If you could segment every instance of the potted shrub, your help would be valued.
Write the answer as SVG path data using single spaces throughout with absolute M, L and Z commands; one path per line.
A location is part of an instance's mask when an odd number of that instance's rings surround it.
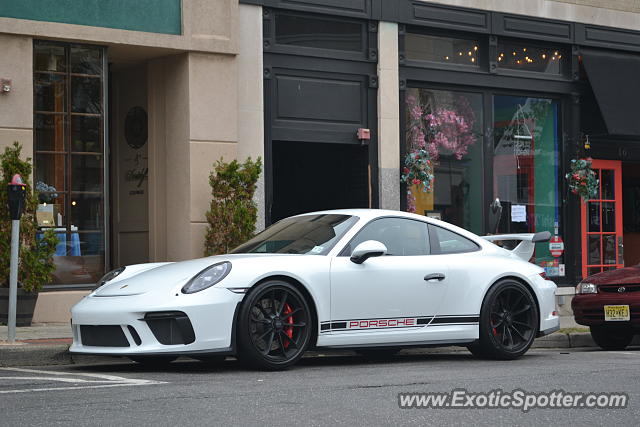
M 53 262 L 53 258 L 58 240 L 53 228 L 38 234 L 36 216 L 36 210 L 38 203 L 38 198 L 33 192 L 29 178 L 32 172 L 31 158 L 21 159 L 22 146 L 16 141 L 13 146 L 7 147 L 0 156 L 0 305 L 0 322 L 6 323 L 8 315 L 8 303 L 9 285 L 11 220 L 9 214 L 7 195 L 7 186 L 14 174 L 20 174 L 27 186 L 25 205 L 20 224 L 20 238 L 18 280 L 17 326 L 30 326 L 38 294 L 43 285 L 51 281 L 55 266 Z
M 208 224 L 205 240 L 205 256 L 223 254 L 246 241 L 253 236 L 257 219 L 257 208 L 253 198 L 256 188 L 256 184 L 261 172 L 261 161 L 259 157 L 255 162 L 250 157 L 242 164 L 234 160 L 228 164 L 219 159 L 214 165 L 214 170 L 210 175 L 209 181 L 212 189 L 212 199 L 209 211 L 205 214 Z

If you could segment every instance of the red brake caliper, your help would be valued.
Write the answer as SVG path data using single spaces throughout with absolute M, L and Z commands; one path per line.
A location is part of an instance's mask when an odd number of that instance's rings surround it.
M 291 340 L 293 336 L 293 327 L 289 326 L 284 328 L 284 332 Z M 292 312 L 293 311 L 289 304 L 285 303 L 284 312 L 283 310 L 283 315 L 287 315 L 287 314 Z M 291 316 L 287 317 L 283 316 L 285 325 L 286 324 L 293 324 L 294 322 L 293 317 Z M 284 347 L 287 348 L 291 344 L 288 340 L 284 342 Z

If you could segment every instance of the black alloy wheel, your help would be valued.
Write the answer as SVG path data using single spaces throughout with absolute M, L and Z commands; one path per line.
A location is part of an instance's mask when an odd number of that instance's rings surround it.
M 476 356 L 505 360 L 515 359 L 523 355 L 531 346 L 538 332 L 539 313 L 533 296 L 527 287 L 521 283 L 514 280 L 506 279 L 498 282 L 490 288 L 485 297 L 481 310 L 478 341 L 468 346 L 469 350 Z
M 300 291 L 291 284 L 281 281 L 268 281 L 251 290 L 245 298 L 239 314 L 238 323 L 238 338 L 239 350 L 238 355 L 241 360 L 252 366 L 270 370 L 279 370 L 287 368 L 299 360 L 308 347 L 311 339 L 313 328 L 313 322 L 308 303 Z
M 597 345 L 604 350 L 613 351 L 626 349 L 633 339 L 634 333 L 631 328 L 622 326 L 606 326 L 591 326 L 590 329 L 591 335 Z

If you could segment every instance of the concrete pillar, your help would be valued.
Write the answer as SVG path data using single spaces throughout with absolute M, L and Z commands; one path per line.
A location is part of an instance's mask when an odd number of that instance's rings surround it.
M 221 159 L 228 161 L 236 159 L 237 137 L 237 70 L 235 56 L 203 53 L 185 53 L 150 61 L 148 70 L 149 98 L 149 200 L 150 260 L 155 261 L 177 261 L 203 256 L 204 240 L 207 224 L 205 218 L 211 198 L 211 191 L 208 178 L 215 161 Z
M 397 23 L 380 22 L 378 31 L 379 43 L 378 77 L 379 81 L 378 94 L 378 127 L 379 141 L 378 145 L 379 167 L 379 192 L 380 208 L 400 210 L 400 143 L 399 126 L 400 122 L 399 111 L 399 74 L 398 51 L 398 27 Z
M 149 257 L 151 261 L 175 261 L 191 258 L 190 231 L 190 223 L 189 219 L 191 194 L 190 189 L 190 143 L 189 126 L 190 120 L 189 83 L 189 53 L 165 57 L 150 61 L 148 67 L 149 144 L 149 235 L 150 244 Z
M 262 30 L 262 7 L 258 6 L 239 4 L 239 11 L 239 53 L 237 57 L 238 72 L 238 158 L 241 162 L 249 156 L 255 159 L 260 156 L 263 161 L 263 172 L 259 179 L 254 200 L 258 208 L 258 217 L 255 231 L 260 231 L 265 228 L 265 196 L 264 173 L 264 144 L 263 77 Z
M 5 147 L 12 145 L 15 140 L 23 145 L 22 157 L 33 157 L 33 50 L 33 42 L 31 37 L 0 34 L 0 46 L 2 46 L 2 58 L 0 62 L 0 79 L 8 79 L 12 81 L 11 91 L 7 93 L 0 92 L 0 151 L 3 152 Z
M 231 161 L 237 157 L 238 125 L 238 104 L 237 85 L 238 73 L 236 57 L 231 55 L 189 53 L 189 158 L 189 186 L 190 194 L 189 213 L 190 257 L 203 256 L 205 235 L 207 226 L 205 215 L 209 208 L 211 199 L 211 189 L 209 183 L 209 175 L 212 171 L 214 162 L 222 158 L 226 161 Z

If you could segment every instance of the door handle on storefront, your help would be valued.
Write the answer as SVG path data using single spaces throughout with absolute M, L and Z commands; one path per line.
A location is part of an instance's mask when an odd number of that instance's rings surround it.
M 424 278 L 425 281 L 432 281 L 436 280 L 441 281 L 445 279 L 445 275 L 442 273 L 435 273 L 431 274 L 427 274 Z
M 623 237 L 619 236 L 618 239 L 618 264 L 623 264 L 624 266 L 624 252 Z

